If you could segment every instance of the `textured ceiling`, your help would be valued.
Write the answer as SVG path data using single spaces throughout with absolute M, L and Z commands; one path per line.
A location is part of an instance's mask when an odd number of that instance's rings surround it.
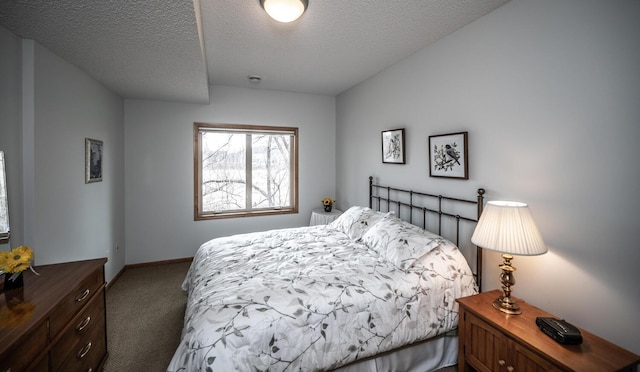
M 189 1 L 167 0 L 55 0 L 1 0 L 0 5 L 0 24 L 20 36 L 33 39 L 67 61 L 77 66 L 125 98 L 140 98 L 192 102 L 208 102 L 208 84 L 257 87 L 297 92 L 336 95 L 504 4 L 509 0 L 310 0 L 308 10 L 299 20 L 289 24 L 281 24 L 270 19 L 260 6 L 259 0 L 201 0 Z M 259 85 L 251 84 L 246 77 L 252 73 L 263 78 Z

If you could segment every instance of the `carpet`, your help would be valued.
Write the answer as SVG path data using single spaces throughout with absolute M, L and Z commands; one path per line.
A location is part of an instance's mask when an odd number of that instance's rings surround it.
M 107 335 L 109 356 L 105 365 L 104 372 L 144 371 L 148 372 L 165 371 L 179 343 L 183 323 L 186 304 L 186 295 L 180 287 L 189 267 L 189 262 L 127 268 L 109 288 L 106 295 L 107 319 Z

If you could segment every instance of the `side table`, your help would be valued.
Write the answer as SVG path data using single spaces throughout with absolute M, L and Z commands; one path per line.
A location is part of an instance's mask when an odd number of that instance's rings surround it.
M 567 345 L 559 344 L 540 330 L 535 323 L 536 317 L 554 317 L 554 316 L 530 304 L 520 301 L 522 315 L 507 315 L 493 308 L 492 303 L 503 292 L 493 291 L 457 299 L 460 307 L 459 330 L 459 357 L 458 371 L 582 371 L 635 371 L 640 362 L 640 356 L 613 344 L 581 328 L 583 343 L 578 345 Z
M 334 209 L 330 212 L 325 212 L 323 208 L 320 208 L 312 210 L 310 221 L 310 226 L 317 225 L 327 224 L 333 221 L 339 217 L 343 212 L 337 209 Z

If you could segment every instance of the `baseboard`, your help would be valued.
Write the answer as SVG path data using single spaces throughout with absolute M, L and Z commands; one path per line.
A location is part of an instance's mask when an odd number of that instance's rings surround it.
M 161 265 L 182 263 L 187 262 L 191 262 L 193 259 L 193 257 L 188 257 L 184 258 L 159 261 L 140 263 L 136 264 L 126 265 L 116 274 L 112 280 L 107 283 L 106 287 L 107 291 L 127 269 L 155 266 Z
M 174 264 L 178 263 L 191 262 L 193 259 L 193 257 L 188 257 L 186 258 L 174 259 L 170 260 L 158 261 L 141 263 L 128 265 L 125 265 L 123 269 L 124 270 L 131 268 L 137 268 L 149 266 L 155 266 L 169 264 Z

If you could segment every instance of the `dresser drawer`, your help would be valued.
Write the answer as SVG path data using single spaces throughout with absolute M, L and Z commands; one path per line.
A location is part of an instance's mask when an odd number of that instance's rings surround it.
M 77 371 L 97 371 L 98 367 L 106 356 L 107 350 L 105 329 L 104 325 L 101 327 L 96 327 L 90 332 L 82 336 L 79 341 L 70 351 L 66 358 L 58 369 L 52 368 L 52 371 L 70 372 Z M 104 317 L 102 321 L 104 322 Z
M 47 322 L 43 322 L 32 331 L 23 342 L 13 347 L 4 355 L 0 355 L 0 371 L 21 371 L 26 370 L 27 366 L 35 360 L 46 347 L 48 341 L 47 336 Z
M 75 314 L 83 308 L 96 292 L 100 290 L 104 282 L 103 266 L 94 271 L 71 290 L 68 295 L 61 299 L 56 309 L 50 317 L 50 335 L 52 339 L 68 324 L 69 319 L 73 318 Z
M 61 365 L 71 356 L 79 355 L 83 354 L 82 350 L 90 341 L 93 345 L 86 348 L 97 348 L 96 340 L 100 338 L 104 339 L 105 313 L 105 307 L 104 296 L 101 289 L 100 293 L 93 296 L 85 308 L 70 322 L 71 326 L 66 330 L 62 336 L 51 350 L 51 362 L 52 370 L 58 370 Z

